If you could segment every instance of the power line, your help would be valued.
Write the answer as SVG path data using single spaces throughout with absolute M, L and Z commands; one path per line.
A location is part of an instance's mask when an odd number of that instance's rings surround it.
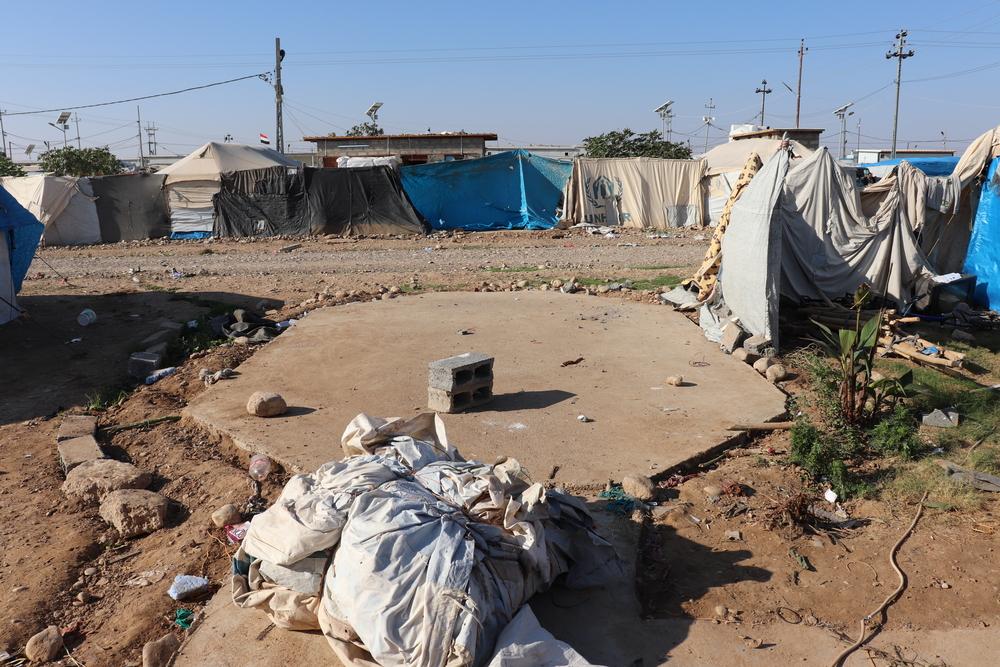
M 6 116 L 15 116 L 40 114 L 107 106 L 174 95 L 228 84 L 249 79 L 266 77 L 268 73 L 265 72 L 236 78 L 162 93 L 91 104 L 59 107 L 32 111 L 25 111 L 9 113 L 5 113 Z

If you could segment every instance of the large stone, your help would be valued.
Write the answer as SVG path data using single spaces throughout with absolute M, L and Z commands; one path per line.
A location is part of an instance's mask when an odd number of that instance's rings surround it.
M 786 367 L 779 363 L 768 366 L 765 372 L 765 376 L 770 382 L 775 383 L 785 380 L 789 376 Z
M 770 356 L 773 351 L 773 346 L 771 342 L 767 337 L 760 335 L 753 335 L 746 339 L 743 344 L 743 348 L 752 354 L 759 356 Z
M 144 352 L 135 352 L 129 357 L 127 369 L 130 376 L 136 379 L 144 379 L 154 371 L 161 368 L 162 356 L 156 353 Z
M 78 437 L 59 441 L 57 447 L 61 466 L 66 473 L 85 462 L 104 458 L 104 454 L 93 435 L 86 435 Z
M 127 538 L 148 534 L 165 526 L 169 501 L 163 496 L 154 492 L 136 489 L 123 489 L 107 493 L 100 506 L 99 512 L 102 518 L 119 532 L 122 537 Z
M 958 426 L 960 422 L 960 416 L 958 412 L 950 408 L 945 410 L 936 409 L 927 414 L 923 415 L 922 420 L 923 425 L 938 428 L 953 428 Z
M 72 499 L 89 504 L 100 502 L 108 493 L 122 489 L 145 489 L 152 481 L 151 475 L 130 464 L 110 459 L 100 459 L 79 464 L 68 473 L 62 487 L 63 492 Z
M 750 364 L 754 363 L 758 359 L 758 355 L 752 353 L 745 348 L 738 348 L 733 351 L 732 356 L 739 361 L 741 361 Z
M 69 415 L 64 417 L 57 434 L 56 438 L 57 442 L 84 436 L 93 436 L 96 432 L 96 427 L 97 417 L 89 415 Z
M 731 354 L 735 349 L 739 348 L 748 336 L 747 332 L 742 329 L 739 325 L 731 321 L 723 328 L 720 344 L 721 349 L 728 354 Z
M 32 663 L 41 663 L 52 662 L 61 654 L 63 647 L 63 639 L 57 626 L 52 625 L 46 628 L 29 639 L 24 650 L 25 655 Z
M 625 493 L 637 499 L 645 501 L 651 500 L 655 497 L 656 488 L 650 479 L 643 475 L 628 475 L 623 478 L 621 483 L 622 489 Z
M 766 373 L 767 369 L 771 366 L 778 362 L 770 357 L 762 357 L 753 362 L 753 368 L 757 371 L 762 374 Z
M 281 395 L 273 392 L 258 391 L 253 393 L 249 399 L 246 408 L 249 414 L 260 417 L 272 417 L 284 414 L 287 410 L 287 404 Z
M 229 525 L 237 524 L 242 522 L 242 516 L 238 508 L 232 504 L 222 506 L 212 513 L 211 518 L 212 522 L 219 528 Z
M 142 667 L 166 667 L 179 648 L 181 643 L 174 634 L 168 634 L 155 641 L 148 642 L 143 646 L 142 655 Z

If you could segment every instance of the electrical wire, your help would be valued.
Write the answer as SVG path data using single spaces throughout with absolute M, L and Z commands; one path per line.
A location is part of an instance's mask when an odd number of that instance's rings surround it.
M 210 83 L 167 92 L 92 104 L 69 106 L 31 111 L 23 111 L 3 114 L 7 116 L 13 116 L 32 115 L 44 113 L 50 113 L 108 106 L 174 95 L 228 84 L 240 81 L 257 78 L 264 78 L 270 74 L 265 72 L 222 81 Z

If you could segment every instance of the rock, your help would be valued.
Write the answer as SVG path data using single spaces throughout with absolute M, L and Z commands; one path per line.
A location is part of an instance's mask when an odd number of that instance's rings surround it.
M 150 475 L 130 464 L 110 459 L 100 459 L 81 463 L 68 473 L 61 489 L 69 498 L 88 504 L 100 502 L 109 493 L 122 489 L 144 489 L 153 481 Z
M 212 513 L 211 518 L 212 522 L 219 528 L 229 525 L 237 524 L 242 522 L 242 517 L 238 508 L 232 504 L 222 506 Z
M 389 288 L 388 292 L 391 294 L 398 294 L 401 292 L 401 288 L 397 286 L 393 286 Z
M 166 667 L 179 648 L 181 643 L 174 634 L 168 634 L 155 641 L 148 642 L 143 646 L 142 655 L 142 667 Z
M 729 355 L 736 349 L 740 347 L 748 335 L 741 327 L 734 322 L 730 321 L 723 329 L 720 344 L 721 349 Z
M 684 384 L 684 380 L 683 376 L 678 375 L 676 376 L 668 376 L 665 381 L 667 385 L 676 386 L 681 386 Z
M 239 336 L 234 338 L 232 342 L 237 345 L 249 345 L 250 341 L 248 337 L 244 336 Z
M 99 514 L 106 522 L 117 530 L 122 537 L 127 538 L 148 534 L 165 526 L 169 502 L 166 497 L 154 492 L 135 489 L 122 489 L 108 494 L 101 503 Z
M 333 293 L 333 295 L 335 299 L 343 299 L 347 297 L 347 293 L 345 291 L 339 290 Z
M 25 656 L 32 662 L 43 663 L 54 661 L 61 653 L 63 649 L 63 640 L 57 626 L 52 625 L 31 637 L 26 644 L 24 651 Z
M 279 248 L 278 252 L 287 253 L 302 247 L 302 243 L 293 243 Z
M 393 294 L 389 292 L 386 292 L 381 295 L 381 300 L 386 301 L 387 301 L 393 298 Z
M 722 494 L 722 490 L 721 487 L 713 485 L 710 485 L 703 487 L 703 491 L 709 501 L 714 503 L 720 499 Z
M 944 410 L 936 409 L 922 417 L 922 423 L 926 426 L 940 428 L 953 428 L 958 426 L 960 422 L 960 416 L 958 412 L 949 408 Z
M 788 378 L 788 372 L 784 365 L 777 363 L 768 367 L 765 372 L 765 376 L 771 383 L 776 383 Z
M 516 287 L 520 289 L 523 289 L 528 287 L 528 282 L 529 281 L 521 279 L 523 280 L 518 280 L 516 283 Z
M 104 454 L 93 435 L 86 435 L 82 436 L 61 440 L 57 444 L 59 460 L 64 472 L 68 472 L 82 463 L 105 458 Z
M 744 348 L 738 348 L 733 351 L 732 356 L 736 359 L 745 363 L 751 364 L 758 360 L 758 356 Z
M 970 343 L 974 343 L 976 339 L 974 335 L 968 332 L 957 328 L 952 331 L 951 335 L 952 339 L 962 342 Z
M 273 392 L 259 391 L 252 394 L 249 399 L 247 405 L 247 412 L 252 415 L 260 417 L 272 417 L 282 415 L 287 411 L 287 404 L 281 395 Z
M 86 604 L 93 601 L 95 597 L 85 590 L 81 590 L 74 598 L 82 604 Z
M 759 356 L 771 356 L 767 353 L 773 349 L 770 339 L 760 335 L 752 335 L 743 342 L 743 348 L 752 354 Z
M 623 492 L 637 499 L 645 501 L 651 500 L 655 497 L 656 488 L 650 479 L 643 475 L 636 474 L 623 477 L 621 484 Z
M 608 293 L 612 290 L 611 289 L 608 284 L 603 284 L 598 286 L 596 290 L 598 294 L 603 294 Z
M 714 612 L 717 616 L 722 617 L 726 617 L 728 613 L 728 609 L 722 605 L 716 605 L 714 608 Z
M 98 571 L 97 568 L 93 567 L 89 567 L 84 570 L 83 574 L 86 576 L 91 576 L 96 575 Z
M 753 368 L 760 373 L 764 374 L 770 366 L 776 363 L 772 358 L 768 357 L 762 357 L 756 360 L 753 364 Z
M 549 283 L 551 287 L 556 289 L 561 288 L 564 284 L 562 280 L 558 279 L 554 279 Z
M 742 536 L 741 531 L 737 530 L 731 530 L 725 532 L 725 536 L 727 540 L 732 541 L 742 541 Z
M 97 418 L 89 415 L 69 415 L 65 417 L 60 425 L 56 438 L 57 442 L 59 442 L 80 437 L 91 436 L 95 435 Z

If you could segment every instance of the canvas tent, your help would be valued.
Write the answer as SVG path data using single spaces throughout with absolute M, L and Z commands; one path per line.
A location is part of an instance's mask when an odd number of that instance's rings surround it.
M 875 178 L 885 178 L 896 166 L 905 161 L 928 176 L 949 176 L 954 170 L 960 158 L 956 157 L 907 157 L 888 159 L 874 163 L 859 165 L 857 166 L 866 168 Z
M 996 310 L 1000 309 L 1000 157 L 994 157 L 991 162 L 985 182 L 981 190 L 963 271 L 977 276 L 975 299 L 977 305 Z
M 778 139 L 755 138 L 730 141 L 715 147 L 700 157 L 707 164 L 703 186 L 704 205 L 707 223 L 713 226 L 717 225 L 724 206 L 741 171 L 751 154 L 756 153 L 764 162 L 780 149 L 782 141 Z M 812 151 L 794 140 L 789 140 L 791 150 L 790 164 L 794 166 L 802 158 L 810 155 Z
M 471 160 L 449 161 L 402 167 L 401 171 L 402 185 L 413 206 L 433 229 L 495 230 L 502 229 L 548 229 L 555 226 L 563 188 L 572 168 L 571 162 L 535 156 L 522 149 Z
M 33 257 L 44 228 L 42 224 L 10 194 L 0 184 L 0 326 L 18 317 L 21 312 L 17 305 L 16 296 L 20 289 Z
M 907 191 L 898 184 L 885 192 L 875 211 L 864 211 L 858 187 L 824 147 L 791 168 L 788 152 L 780 150 L 768 160 L 733 208 L 731 220 L 722 244 L 721 298 L 735 320 L 750 333 L 765 336 L 778 345 L 778 295 L 794 301 L 839 298 L 852 293 L 863 283 L 902 309 L 916 301 L 937 274 L 921 249 L 914 231 L 913 206 L 909 206 Z M 724 309 L 718 301 L 705 307 L 710 313 L 703 313 L 703 321 L 717 321 Z
M 23 206 L 46 227 L 41 241 L 47 245 L 75 245 L 101 243 L 100 226 L 90 179 L 48 175 L 34 175 L 23 177 L 11 177 L 0 179 L 0 184 Z
M 171 234 L 175 236 L 194 235 L 207 236 L 213 233 L 215 212 L 213 198 L 220 190 L 223 174 L 234 172 L 258 170 L 273 167 L 297 168 L 301 164 L 269 148 L 227 143 L 209 142 L 182 159 L 162 169 L 157 173 L 165 177 L 164 186 L 170 213 Z
M 163 176 L 156 174 L 124 174 L 108 176 L 92 177 L 90 181 L 95 198 L 102 241 L 108 243 L 166 237 L 169 233 L 169 221 L 162 193 Z
M 701 192 L 701 182 L 704 176 L 705 163 L 699 160 L 673 160 L 650 158 L 578 158 L 573 161 L 572 174 L 566 186 L 563 219 L 567 226 L 578 223 L 659 229 L 688 226 L 702 226 L 704 219 L 704 204 Z
M 407 235 L 422 234 L 424 229 L 419 217 L 405 195 L 397 170 L 389 166 L 373 166 L 342 169 L 316 169 L 308 168 L 304 169 L 305 189 L 310 222 L 309 232 L 314 234 L 361 235 Z

